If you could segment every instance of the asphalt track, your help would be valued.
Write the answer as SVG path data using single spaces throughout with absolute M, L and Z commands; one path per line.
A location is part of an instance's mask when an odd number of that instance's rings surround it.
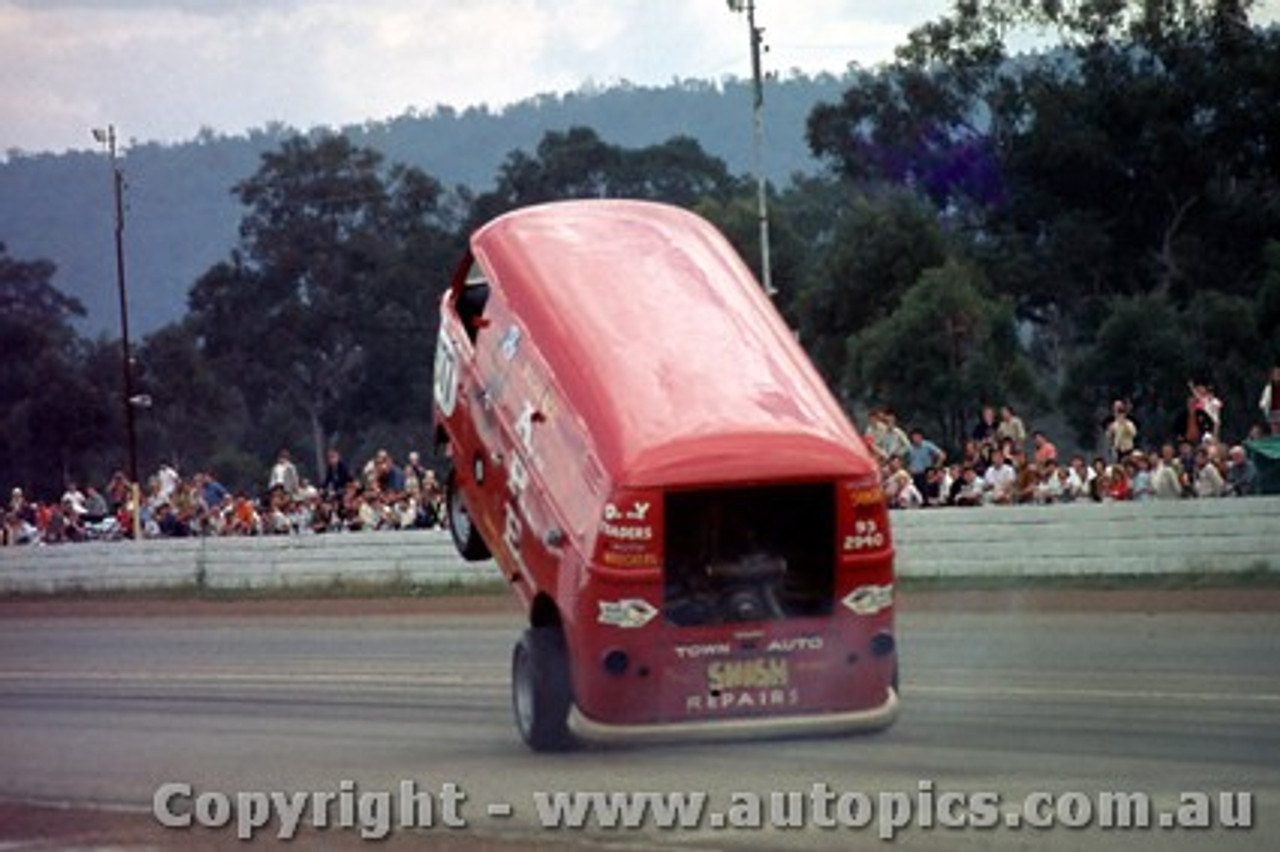
M 932 594 L 926 607 L 903 601 L 899 616 L 904 688 L 902 717 L 887 733 L 849 738 L 582 750 L 561 755 L 535 755 L 523 748 L 511 724 L 508 687 L 509 653 L 521 619 L 508 607 L 343 614 L 308 615 L 302 605 L 287 612 L 245 613 L 233 608 L 167 615 L 161 603 L 146 613 L 32 615 L 21 607 L 0 607 L 0 802 L 120 809 L 149 815 L 154 792 L 165 782 L 182 781 L 201 791 L 338 791 L 344 779 L 361 791 L 396 791 L 406 779 L 433 793 L 452 783 L 467 795 L 459 807 L 466 829 L 427 828 L 421 848 L 446 848 L 448 839 L 469 838 L 496 846 L 534 841 L 554 846 L 641 849 L 1244 849 L 1280 849 L 1280 617 L 1272 606 L 1239 613 L 1199 605 L 1191 591 L 1169 612 L 1155 594 L 1150 605 L 1110 606 L 1104 595 L 1086 595 L 1063 606 L 1023 606 L 1007 595 L 995 601 Z M 1142 792 L 1163 809 L 1185 791 L 1252 793 L 1252 830 L 1062 828 L 905 829 L 888 845 L 868 828 L 740 829 L 549 831 L 537 826 L 533 791 L 705 791 L 721 806 L 737 791 L 812 791 L 816 784 L 835 792 L 908 793 L 918 809 L 921 794 L 994 792 L 1016 805 L 1031 792 Z M 101 844 L 15 842 L 0 821 L 0 849 L 103 848 Z M 298 848 L 315 848 L 338 834 L 359 846 L 356 831 L 306 834 Z M 193 847 L 195 834 L 170 831 L 164 848 Z M 492 803 L 510 805 L 511 815 L 489 815 Z M 213 834 L 235 846 L 231 829 Z

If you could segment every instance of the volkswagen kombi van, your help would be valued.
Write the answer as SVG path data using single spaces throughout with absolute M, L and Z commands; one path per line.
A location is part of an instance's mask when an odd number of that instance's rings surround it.
M 453 539 L 465 559 L 494 558 L 527 613 L 528 627 L 514 648 L 512 668 L 514 717 L 521 736 L 535 750 L 561 749 L 577 741 L 847 732 L 887 726 L 897 714 L 892 539 L 875 463 L 850 422 L 747 267 L 715 227 L 688 211 L 655 203 L 618 200 L 553 202 L 508 213 L 477 230 L 442 302 L 434 371 L 435 436 L 452 460 L 446 495 Z

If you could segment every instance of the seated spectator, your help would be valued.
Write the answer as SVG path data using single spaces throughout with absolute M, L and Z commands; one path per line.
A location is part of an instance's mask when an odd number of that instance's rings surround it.
M 1089 468 L 1089 475 L 1086 482 L 1086 487 L 1089 497 L 1095 502 L 1102 502 L 1106 497 L 1110 483 L 1107 473 L 1107 463 L 1102 457 L 1095 457 Z
M 888 462 L 880 468 L 882 490 L 884 491 L 886 502 L 891 506 L 895 504 L 898 492 L 901 486 L 901 481 L 896 475 L 903 470 L 901 462 L 895 458 L 890 458 Z
M 113 475 L 106 488 L 106 496 L 109 513 L 118 514 L 129 505 L 131 493 L 131 485 L 123 471 L 116 471 Z
M 990 457 L 990 446 L 969 438 L 965 443 L 962 458 L 962 464 L 973 466 L 980 477 L 984 473 Z
M 1061 475 L 1064 471 L 1059 467 L 1054 459 L 1049 459 L 1040 466 L 1040 475 L 1034 489 L 1033 498 L 1035 503 L 1043 505 L 1064 502 L 1064 494 L 1067 478 Z
M 1221 497 L 1225 494 L 1226 484 L 1224 479 L 1217 467 L 1210 460 L 1208 451 L 1202 447 L 1195 451 L 1193 458 L 1194 462 L 1194 489 L 1196 497 L 1205 498 Z
M 110 513 L 108 505 L 102 494 L 92 486 L 86 486 L 84 494 L 84 511 L 81 519 L 86 523 L 98 523 L 105 519 Z
M 904 469 L 899 468 L 891 477 L 893 484 L 892 492 L 893 498 L 888 507 L 895 509 L 911 509 L 920 508 L 923 504 L 923 496 L 915 484 L 910 474 Z M 886 490 L 886 498 L 890 492 Z
M 1106 471 L 1106 491 L 1102 499 L 1109 501 L 1129 501 L 1132 495 L 1128 468 L 1123 464 L 1111 464 Z
M 1145 454 L 1135 451 L 1129 458 L 1132 466 L 1130 486 L 1133 500 L 1144 501 L 1154 498 L 1155 494 L 1150 462 Z
M 74 481 L 69 481 L 60 500 L 61 505 L 69 520 L 78 523 L 86 511 L 85 495 Z
M 1057 490 L 1057 502 L 1064 503 L 1071 503 L 1080 499 L 1085 493 L 1085 488 L 1069 465 L 1063 465 L 1056 468 L 1056 478 L 1059 484 Z
M 984 480 L 978 476 L 976 468 L 971 465 L 965 465 L 962 469 L 961 477 L 953 484 L 951 494 L 951 504 L 957 506 L 980 506 L 984 504 L 986 488 Z
M 1157 499 L 1166 500 L 1179 499 L 1184 496 L 1184 476 L 1172 445 L 1164 444 L 1155 462 L 1155 466 L 1151 476 L 1153 496 Z
M 1034 462 L 1022 465 L 1018 470 L 1015 486 L 1014 501 L 1019 504 L 1030 504 L 1036 502 L 1036 494 L 1041 482 L 1041 471 Z
M 1014 501 L 1017 481 L 1017 471 L 1005 458 L 1001 450 L 997 449 L 992 452 L 991 462 L 983 477 L 984 484 L 985 502 L 991 504 L 1008 505 Z
M 945 467 L 934 466 L 929 468 L 926 472 L 924 489 L 920 490 L 924 505 L 930 507 L 935 507 L 944 505 L 947 492 L 947 476 Z
M 233 500 L 231 508 L 231 515 L 228 530 L 230 534 L 243 535 L 259 535 L 262 531 L 262 525 L 261 518 L 253 502 L 243 494 L 238 494 Z
M 1248 457 L 1244 448 L 1238 444 L 1229 449 L 1229 465 L 1227 471 L 1227 484 L 1226 491 L 1229 496 L 1250 496 L 1258 493 L 1258 473 L 1255 463 Z
M 158 506 L 154 516 L 154 521 L 157 535 L 168 537 L 185 537 L 191 534 L 190 528 L 174 505 L 170 503 L 165 503 Z

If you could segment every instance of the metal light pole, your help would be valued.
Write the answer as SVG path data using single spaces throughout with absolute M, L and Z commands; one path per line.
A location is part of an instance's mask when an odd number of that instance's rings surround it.
M 93 139 L 107 148 L 112 174 L 114 205 L 114 231 L 117 286 L 120 312 L 124 408 L 128 450 L 128 474 L 132 489 L 135 540 L 137 536 L 139 518 L 139 484 L 137 462 L 137 446 L 135 422 L 135 396 L 133 387 L 123 240 L 124 222 L 123 188 L 124 180 L 117 155 L 115 128 L 109 124 L 105 130 L 98 128 L 92 130 Z
M 757 203 L 760 234 L 762 283 L 767 294 L 772 296 L 777 292 L 772 283 L 766 180 L 763 167 L 763 141 L 764 131 L 763 108 L 763 85 L 760 54 L 764 31 L 755 24 L 755 0 L 727 0 L 729 9 L 734 12 L 746 12 L 749 29 L 754 91 L 753 111 L 754 166 L 757 182 Z

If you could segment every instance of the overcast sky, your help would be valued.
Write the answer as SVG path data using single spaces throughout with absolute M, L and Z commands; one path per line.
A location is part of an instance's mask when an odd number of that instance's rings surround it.
M 676 79 L 750 77 L 747 23 L 722 0 L 135 0 L 0 0 L 0 155 L 14 148 L 29 152 L 93 147 L 89 128 L 114 123 L 123 140 L 174 142 L 190 139 L 203 127 L 232 135 L 276 120 L 301 129 L 381 119 L 445 104 L 460 108 L 483 103 L 495 108 L 538 94 L 571 92 L 587 84 L 666 84 Z M 948 0 L 757 0 L 757 24 L 766 29 L 766 70 L 843 71 L 852 60 L 867 66 L 885 60 L 912 27 L 940 15 Z
M 572 92 L 587 84 L 667 84 L 677 79 L 717 80 L 751 76 L 746 20 L 716 0 L 0 0 L 0 158 L 12 148 L 30 152 L 93 147 L 89 128 L 113 123 L 122 140 L 177 142 L 193 138 L 203 127 L 232 135 L 276 121 L 301 129 L 357 123 L 445 105 L 461 108 L 482 103 L 495 108 L 539 94 Z M 757 0 L 757 23 L 766 29 L 766 69 L 784 74 L 791 70 L 843 72 L 851 61 L 868 66 L 887 60 L 909 30 L 946 12 L 949 0 Z M 1280 0 L 1257 0 L 1254 21 L 1280 18 Z

